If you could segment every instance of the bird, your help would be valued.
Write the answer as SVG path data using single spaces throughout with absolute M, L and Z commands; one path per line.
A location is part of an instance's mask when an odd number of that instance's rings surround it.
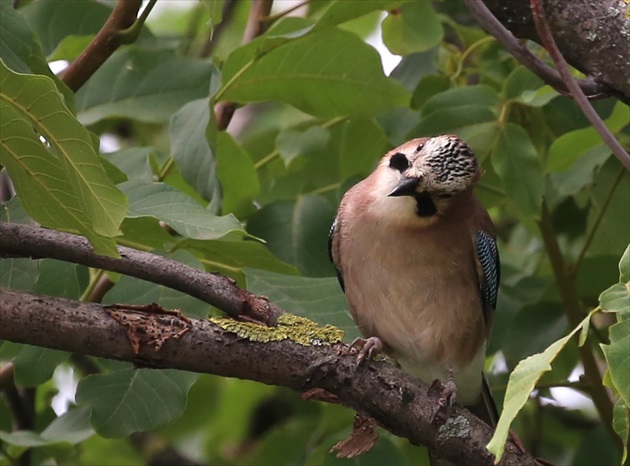
M 339 282 L 345 293 L 351 314 L 364 338 L 352 344 L 360 346 L 359 360 L 383 349 L 396 360 L 404 371 L 434 387 L 436 383 L 441 387 L 440 400 L 436 415 L 444 414 L 455 400 L 467 407 L 488 424 L 496 425 L 497 413 L 483 371 L 487 344 L 496 303 L 500 277 L 500 263 L 493 223 L 488 213 L 472 192 L 483 173 L 472 149 L 457 136 L 449 134 L 413 139 L 386 153 L 371 174 L 348 190 L 342 199 L 330 231 L 329 255 L 336 268 Z

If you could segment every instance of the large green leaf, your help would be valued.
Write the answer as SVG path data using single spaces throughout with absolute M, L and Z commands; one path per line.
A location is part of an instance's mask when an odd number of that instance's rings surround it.
M 171 154 L 184 178 L 196 191 L 203 198 L 209 201 L 220 194 L 218 181 L 215 173 L 217 160 L 206 139 L 206 128 L 210 119 L 210 107 L 209 98 L 204 98 L 187 103 L 173 116 L 170 123 L 171 145 Z
M 13 361 L 15 368 L 15 375 L 16 383 L 22 386 L 31 387 L 37 386 L 50 379 L 58 365 L 66 361 L 70 357 L 70 353 L 34 346 L 24 345 Z
M 39 434 L 31 431 L 0 432 L 0 439 L 9 444 L 25 447 L 35 447 L 48 446 L 61 443 L 79 444 L 95 434 L 89 423 L 89 409 L 83 408 L 74 408 L 56 418 Z
M 109 373 L 88 376 L 79 383 L 76 396 L 77 403 L 81 406 L 88 406 L 92 408 L 91 421 L 93 427 L 102 437 L 115 438 L 126 437 L 134 432 L 145 431 L 154 431 L 162 428 L 179 417 L 185 407 L 187 391 L 200 375 L 174 370 L 131 369 L 124 369 Z
M 401 0 L 363 0 L 359 2 L 353 2 L 345 0 L 332 0 L 316 22 L 314 29 L 321 29 L 335 26 L 360 17 L 372 12 L 380 10 L 389 10 L 397 6 Z
M 30 291 L 33 289 L 37 281 L 39 272 L 39 266 L 38 261 L 24 258 L 17 258 L 15 259 L 0 259 L 0 286 L 15 289 Z
M 24 208 L 40 223 L 46 226 L 78 232 L 88 237 L 97 252 L 116 255 L 115 246 L 110 238 L 117 235 L 119 226 L 126 212 L 126 198 L 110 181 L 94 149 L 90 133 L 77 121 L 64 104 L 52 81 L 44 76 L 20 75 L 13 73 L 0 63 L 0 96 L 2 135 L 1 156 L 3 164 L 9 169 Z
M 509 123 L 500 129 L 498 140 L 492 154 L 492 163 L 494 169 L 501 179 L 503 186 L 509 200 L 517 209 L 523 221 L 531 221 L 539 219 L 544 187 L 544 180 L 541 165 L 535 148 L 527 132 L 522 127 Z
M 443 37 L 444 30 L 433 7 L 431 2 L 422 1 L 405 3 L 399 8 L 390 10 L 389 15 L 381 22 L 383 41 L 392 53 L 398 55 L 406 55 L 417 52 L 422 52 L 439 44 Z
M 229 56 L 224 66 L 222 76 L 223 86 L 216 95 L 217 100 L 230 100 L 242 103 L 278 100 L 290 104 L 307 113 L 324 117 L 341 115 L 360 116 L 370 116 L 406 103 L 409 95 L 402 86 L 384 76 L 379 57 L 376 51 L 352 33 L 334 29 L 327 29 L 293 39 L 261 55 L 252 54 L 257 46 L 263 44 L 263 39 L 236 50 Z
M 104 4 L 93 0 L 83 0 L 79 2 L 72 0 L 42 0 L 30 3 L 20 10 L 24 15 L 31 26 L 38 34 L 42 41 L 43 52 L 48 57 L 67 36 L 77 36 L 94 35 L 100 30 L 113 10 Z
M 246 272 L 249 290 L 258 295 L 263 295 L 282 308 L 294 314 L 308 318 L 322 325 L 329 324 L 342 329 L 345 333 L 344 341 L 351 341 L 360 335 L 358 329 L 347 311 L 347 304 L 343 293 L 336 278 L 314 278 L 289 276 L 261 270 L 249 269 Z
M 129 196 L 129 217 L 134 218 L 146 216 L 154 217 L 163 221 L 183 236 L 199 239 L 217 239 L 231 232 L 244 232 L 241 225 L 233 215 L 215 216 L 190 197 L 178 190 L 163 183 L 153 183 L 140 180 L 131 180 L 120 185 L 121 189 Z
M 251 212 L 254 208 L 254 200 L 260 191 L 260 185 L 255 167 L 250 156 L 243 147 L 239 145 L 229 133 L 221 132 L 217 138 L 217 164 L 216 169 L 222 189 L 222 213 L 233 213 L 238 216 Z
M 334 218 L 334 208 L 324 197 L 312 195 L 299 196 L 295 201 L 283 201 L 270 204 L 264 207 L 251 216 L 248 222 L 248 231 L 252 234 L 266 240 L 269 248 L 276 256 L 285 262 L 295 265 L 302 274 L 312 276 L 329 276 L 334 274 L 334 270 L 327 256 L 327 242 L 328 232 Z
M 210 62 L 176 55 L 172 52 L 164 50 L 156 51 L 130 47 L 117 52 L 103 64 L 77 93 L 77 110 L 80 121 L 87 125 L 92 124 L 105 118 L 116 117 L 127 117 L 147 122 L 165 122 L 181 107 L 191 100 L 206 97 L 209 93 L 211 77 L 215 69 Z
M 521 361 L 511 374 L 507 388 L 502 412 L 494 434 L 487 447 L 497 458 L 497 462 L 502 457 L 509 432 L 510 425 L 529 397 L 537 382 L 543 374 L 551 369 L 551 364 L 574 334 L 587 328 L 591 315 L 589 314 L 580 324 L 567 335 L 555 342 L 542 352 L 531 356 Z
M 348 178 L 354 175 L 363 175 L 370 172 L 374 167 L 376 161 L 387 151 L 389 144 L 388 139 L 382 128 L 370 120 L 359 120 L 353 119 L 344 123 L 339 153 L 339 170 L 342 178 Z

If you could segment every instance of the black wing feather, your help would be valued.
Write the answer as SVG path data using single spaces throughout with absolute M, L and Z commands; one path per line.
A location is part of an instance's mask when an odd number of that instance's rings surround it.
M 333 256 L 332 252 L 333 242 L 334 235 L 337 227 L 337 219 L 336 217 L 331 227 L 329 232 L 328 249 L 329 258 L 331 262 L 335 265 L 336 272 L 339 283 L 342 290 L 345 294 L 345 286 L 343 276 L 341 271 L 335 262 Z

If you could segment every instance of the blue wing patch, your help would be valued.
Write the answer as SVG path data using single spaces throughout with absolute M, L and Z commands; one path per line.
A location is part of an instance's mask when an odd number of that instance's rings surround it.
M 477 230 L 475 237 L 475 250 L 484 276 L 480 278 L 480 287 L 483 307 L 487 320 L 490 316 L 492 311 L 496 308 L 497 296 L 500 279 L 500 261 L 497 246 L 494 238 L 482 230 Z
M 330 229 L 329 234 L 328 247 L 329 259 L 335 266 L 337 277 L 341 288 L 345 293 L 345 285 L 342 273 L 341 271 L 335 262 L 332 254 L 333 240 L 337 225 L 337 219 L 336 217 Z

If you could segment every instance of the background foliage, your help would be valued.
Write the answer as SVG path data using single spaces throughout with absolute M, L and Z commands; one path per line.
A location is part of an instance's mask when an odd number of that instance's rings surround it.
M 620 396 L 615 409 L 616 432 L 628 439 L 628 315 L 629 255 L 618 265 L 630 237 L 630 177 L 569 98 L 560 96 L 517 62 L 473 22 L 461 2 L 311 1 L 298 18 L 285 14 L 292 4 L 277 0 L 265 34 L 241 46 L 251 3 L 235 1 L 221 23 L 223 2 L 208 0 L 175 9 L 170 4 L 152 13 L 136 41 L 117 50 L 75 95 L 49 70 L 47 62 L 76 59 L 109 17 L 112 2 L 43 0 L 21 3 L 17 10 L 2 0 L 0 49 L 1 161 L 19 195 L 2 202 L 2 221 L 32 223 L 85 235 L 99 253 L 114 255 L 116 244 L 158 253 L 210 271 L 219 271 L 290 311 L 344 328 L 350 341 L 356 334 L 327 256 L 327 233 L 344 190 L 369 173 L 382 153 L 412 137 L 456 132 L 473 147 L 486 172 L 476 191 L 497 225 L 502 262 L 502 284 L 487 364 L 495 396 L 502 405 L 509 373 L 526 357 L 543 351 L 566 334 L 601 301 L 604 312 L 595 312 L 585 345 L 601 366 L 611 365 L 605 382 Z M 177 452 L 200 464 L 423 464 L 425 452 L 385 432 L 373 452 L 354 460 L 336 460 L 327 450 L 350 433 L 353 413 L 338 406 L 301 402 L 297 393 L 251 382 L 171 371 L 134 370 L 127 364 L 4 342 L 0 348 L 2 361 L 14 363 L 15 384 L 32 395 L 36 414 L 30 431 L 13 431 L 10 395 L 0 405 L 0 464 L 11 464 L 27 450 L 34 464 L 126 465 L 159 461 L 156 452 Z M 592 405 L 590 381 L 578 379 L 583 367 L 573 338 L 556 358 L 512 426 L 531 452 L 557 463 L 569 465 L 620 464 L 618 440 Z M 114 283 L 102 302 L 148 303 L 154 301 L 200 318 L 219 312 L 196 300 L 154 284 L 52 260 L 2 259 L 1 286 L 78 299 L 90 299 L 105 277 Z M 612 99 L 594 102 L 601 117 L 626 148 L 630 145 L 628 107 Z M 381 35 L 386 47 L 403 59 L 388 77 L 383 73 L 378 52 L 364 40 L 372 33 Z M 217 130 L 214 106 L 221 101 L 242 104 L 227 132 Z M 565 289 L 579 305 L 571 318 Z M 58 393 L 75 395 L 66 412 Z

